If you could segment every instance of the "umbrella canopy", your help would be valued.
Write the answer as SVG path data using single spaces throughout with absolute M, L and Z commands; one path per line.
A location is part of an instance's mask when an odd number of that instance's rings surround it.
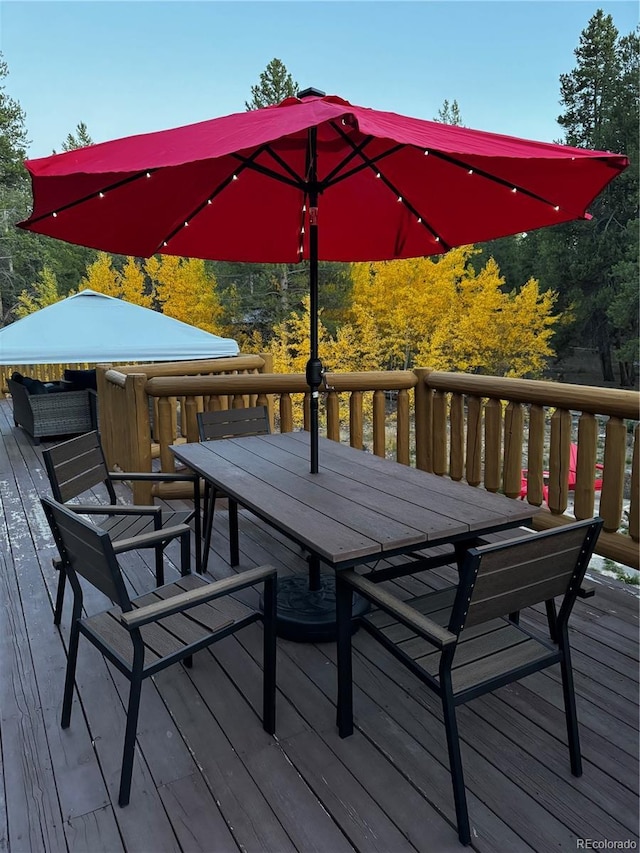
M 160 313 L 89 289 L 85 289 L 0 329 L 0 362 L 4 364 L 50 364 L 83 362 L 136 361 L 157 361 L 203 359 L 237 355 L 239 350 L 236 341 L 214 335 Z
M 625 156 L 536 142 L 431 122 L 356 106 L 343 99 L 310 89 L 271 107 L 227 116 L 179 128 L 121 139 L 27 162 L 32 178 L 34 209 L 21 228 L 110 252 L 146 257 L 159 253 L 219 260 L 257 262 L 310 262 L 311 356 L 306 372 L 311 394 L 311 471 L 317 471 L 318 393 L 323 371 L 317 355 L 317 260 L 348 261 L 381 260 L 441 254 L 454 246 L 477 242 L 588 216 L 587 205 L 629 163 Z
M 279 105 L 223 117 L 188 126 L 116 140 L 26 162 L 33 179 L 34 213 L 20 227 L 53 237 L 115 253 L 146 257 L 156 253 L 232 261 L 293 263 L 309 256 L 310 195 L 319 194 L 318 259 L 337 261 L 381 260 L 439 254 L 456 245 L 477 242 L 587 216 L 589 202 L 629 163 L 624 156 L 535 142 L 357 107 L 336 96 L 288 98 Z M 312 158 L 310 130 L 315 137 L 316 155 Z

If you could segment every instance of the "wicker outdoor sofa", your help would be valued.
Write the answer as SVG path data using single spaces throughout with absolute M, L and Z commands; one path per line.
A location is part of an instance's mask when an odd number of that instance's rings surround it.
M 89 389 L 77 390 L 60 390 L 59 386 L 53 393 L 30 393 L 26 386 L 12 379 L 7 379 L 8 387 L 12 398 L 14 423 L 22 427 L 31 437 L 36 445 L 43 437 L 78 434 L 90 431 L 94 426 L 92 412 L 96 408 L 91 406 L 90 395 L 95 393 Z

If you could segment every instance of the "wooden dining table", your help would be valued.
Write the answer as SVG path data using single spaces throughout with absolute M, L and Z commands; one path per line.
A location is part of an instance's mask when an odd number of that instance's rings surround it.
M 278 617 L 279 635 L 298 640 L 319 641 L 335 638 L 335 609 L 334 572 L 321 572 L 322 565 L 336 571 L 360 564 L 374 564 L 399 555 L 414 554 L 432 546 L 451 545 L 453 552 L 431 558 L 431 565 L 455 562 L 456 555 L 486 534 L 527 524 L 538 510 L 531 505 L 382 458 L 334 441 L 320 438 L 318 473 L 309 473 L 309 433 L 303 431 L 170 446 L 176 458 L 207 480 L 213 489 L 228 496 L 299 545 L 307 553 L 310 566 L 309 577 L 300 575 L 279 580 Z

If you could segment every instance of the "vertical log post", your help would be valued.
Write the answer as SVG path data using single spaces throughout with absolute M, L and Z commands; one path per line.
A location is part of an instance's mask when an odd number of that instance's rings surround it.
M 482 399 L 478 397 L 469 397 L 467 401 L 467 425 L 466 448 L 466 469 L 465 473 L 467 482 L 473 486 L 478 486 L 481 481 L 482 451 Z
M 397 461 L 402 464 L 409 465 L 410 461 L 409 436 L 409 394 L 407 389 L 399 389 L 397 399 L 397 431 L 396 435 L 397 451 Z
M 530 504 L 540 506 L 543 500 L 543 483 L 545 423 L 545 412 L 542 406 L 533 404 L 530 408 L 529 415 L 529 429 L 527 463 L 527 499 Z
M 464 398 L 462 394 L 452 394 L 451 398 L 450 415 L 450 462 L 449 469 L 450 477 L 456 481 L 461 481 L 464 473 Z
M 337 392 L 331 390 L 327 393 L 326 402 L 327 432 L 327 437 L 331 440 L 339 442 L 340 438 L 339 398 Z
M 386 403 L 384 391 L 378 389 L 374 391 L 373 398 L 373 453 L 378 456 L 384 458 L 386 451 Z
M 363 397 L 361 391 L 352 391 L 349 399 L 350 421 L 349 425 L 350 443 L 351 447 L 363 450 Z
M 566 410 L 557 408 L 551 417 L 550 438 L 549 491 L 549 508 L 553 514 L 563 514 L 567 508 L 568 498 L 568 481 L 570 458 L 571 432 L 571 413 Z
M 626 449 L 626 428 L 622 419 L 615 417 L 610 417 L 606 425 L 603 479 L 603 486 L 600 504 L 600 514 L 604 522 L 603 527 L 605 531 L 613 533 L 617 531 L 621 523 Z
M 640 424 L 637 424 L 634 431 L 634 440 L 632 462 L 631 489 L 631 497 L 629 513 L 629 534 L 633 540 L 637 543 L 640 537 L 640 509 L 639 505 L 640 489 Z
M 433 392 L 428 386 L 428 376 L 432 371 L 428 368 L 418 368 L 413 371 L 416 375 L 418 380 L 415 389 L 415 433 L 416 455 L 416 467 L 421 470 L 433 472 L 433 465 L 432 436 L 433 432 L 432 421 L 432 410 Z
M 436 474 L 444 476 L 447 472 L 447 418 L 448 396 L 446 392 L 438 390 L 435 393 L 433 401 L 433 469 Z
M 500 489 L 501 475 L 502 445 L 502 408 L 500 400 L 490 397 L 485 406 L 485 442 L 484 465 L 484 484 L 486 489 L 491 492 L 496 492 Z
M 592 413 L 582 413 L 578 423 L 578 447 L 574 506 L 574 516 L 579 520 L 593 517 L 595 501 L 594 483 L 598 430 L 597 420 Z
M 523 440 L 523 409 L 521 404 L 510 402 L 507 407 L 504 422 L 504 450 L 503 489 L 505 494 L 512 498 L 518 498 L 521 491 L 522 454 Z

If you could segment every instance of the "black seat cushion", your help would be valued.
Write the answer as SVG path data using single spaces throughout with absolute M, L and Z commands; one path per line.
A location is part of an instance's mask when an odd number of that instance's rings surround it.
M 37 379 L 24 376 L 22 379 L 22 383 L 30 395 L 39 395 L 49 393 L 44 383 Z
M 84 390 L 88 389 L 97 390 L 96 368 L 87 370 L 77 369 L 64 369 L 64 380 L 73 384 L 67 390 Z

